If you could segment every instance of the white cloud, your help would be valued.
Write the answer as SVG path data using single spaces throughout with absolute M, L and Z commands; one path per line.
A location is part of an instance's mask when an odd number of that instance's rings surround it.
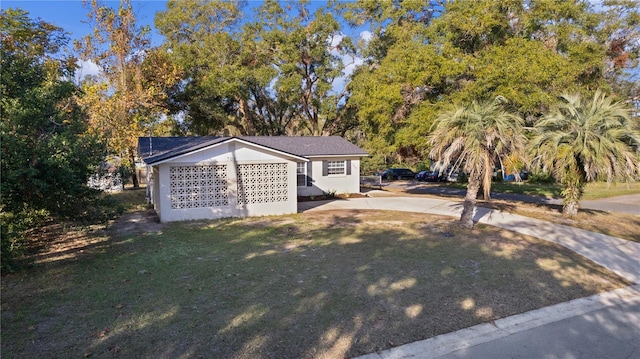
M 344 67 L 342 75 L 334 79 L 332 88 L 334 93 L 340 93 L 344 88 L 348 79 L 354 72 L 356 67 L 361 65 L 364 63 L 363 59 L 357 56 L 345 55 L 341 57 Z
M 331 54 L 335 56 L 341 56 L 340 49 L 339 51 L 339 46 L 343 40 L 345 35 L 341 34 L 334 34 L 328 38 L 329 48 Z
M 344 72 L 344 76 L 348 77 L 349 76 L 353 73 L 356 67 L 361 65 L 364 63 L 364 59 L 360 57 L 356 56 L 352 57 L 350 56 L 346 56 L 342 58 L 343 63 L 345 67 L 343 71 Z
M 75 74 L 75 80 L 78 82 L 82 81 L 86 76 L 96 76 L 101 75 L 102 72 L 98 65 L 93 62 L 89 60 L 78 60 L 77 62 L 78 68 Z
M 361 40 L 362 40 L 367 43 L 372 39 L 373 35 L 373 33 L 365 30 L 365 31 L 360 32 L 359 36 Z
M 329 49 L 331 54 L 340 58 L 344 66 L 342 75 L 334 79 L 332 86 L 332 92 L 337 94 L 342 92 L 346 84 L 348 79 L 353 73 L 356 67 L 363 64 L 363 59 L 355 55 L 345 54 L 340 51 L 339 48 L 340 43 L 342 42 L 346 35 L 341 33 L 339 34 L 335 34 L 328 39 L 327 38 Z M 371 33 L 367 31 L 360 32 L 360 37 L 367 36 L 371 37 Z

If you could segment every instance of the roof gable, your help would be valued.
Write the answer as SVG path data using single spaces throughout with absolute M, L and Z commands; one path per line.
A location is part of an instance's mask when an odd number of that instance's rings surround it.
M 139 153 L 144 162 L 148 164 L 153 164 L 232 140 L 237 140 L 298 157 L 339 156 L 364 156 L 368 155 L 365 151 L 338 136 L 300 136 L 296 137 L 280 136 L 245 136 L 241 137 L 213 136 L 201 136 L 197 137 L 139 137 Z
M 156 163 L 171 158 L 185 154 L 213 145 L 223 142 L 230 137 L 200 136 L 202 137 L 140 137 L 138 143 L 139 153 L 144 162 L 148 164 Z

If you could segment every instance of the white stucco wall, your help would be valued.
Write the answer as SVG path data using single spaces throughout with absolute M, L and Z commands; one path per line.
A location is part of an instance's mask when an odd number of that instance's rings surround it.
M 151 188 L 151 200 L 153 204 L 154 209 L 159 216 L 159 218 L 161 213 L 160 206 L 160 192 L 159 173 L 158 168 L 154 166 L 151 171 Z
M 157 186 L 154 186 L 154 200 L 158 202 L 153 204 L 162 222 L 230 217 L 238 217 L 289 214 L 297 212 L 296 160 L 268 150 L 238 142 L 223 143 L 215 147 L 200 151 L 162 163 L 154 167 L 157 171 Z M 196 165 L 227 165 L 227 182 L 228 204 L 224 206 L 214 207 L 173 209 L 171 204 L 170 167 L 175 166 L 193 166 Z M 236 170 L 236 165 L 251 164 L 267 164 L 269 163 L 285 163 L 287 171 L 287 200 L 278 202 L 238 204 L 238 184 Z
M 351 193 L 360 193 L 360 157 L 314 157 L 306 166 L 312 165 L 312 186 L 297 187 L 298 191 L 298 195 L 302 196 L 321 195 L 325 192 L 330 192 L 335 191 L 336 194 Z M 351 171 L 351 175 L 331 175 L 323 176 L 323 160 L 332 161 L 345 161 L 350 160 Z

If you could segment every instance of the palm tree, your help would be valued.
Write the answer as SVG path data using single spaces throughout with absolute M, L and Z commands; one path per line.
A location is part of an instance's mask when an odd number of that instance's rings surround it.
M 469 176 L 463 210 L 460 220 L 461 224 L 468 228 L 473 228 L 473 215 L 476 205 L 476 198 L 481 185 L 484 190 L 485 199 L 489 199 L 490 188 L 495 163 L 500 157 L 514 153 L 519 153 L 524 150 L 526 141 L 522 128 L 523 122 L 522 118 L 506 111 L 503 106 L 505 100 L 503 96 L 498 96 L 492 101 L 473 102 L 465 106 L 459 106 L 440 115 L 435 121 L 429 142 L 432 147 L 429 156 L 434 159 L 442 162 L 442 167 L 446 168 L 453 164 L 460 167 Z
M 563 212 L 564 216 L 572 216 L 577 214 L 584 187 L 587 182 L 606 179 L 609 183 L 619 181 L 632 181 L 640 172 L 640 133 L 633 130 L 629 110 L 620 102 L 615 102 L 598 90 L 592 100 L 583 100 L 579 94 L 561 96 L 563 101 L 554 108 L 534 126 L 535 133 L 530 143 L 530 153 L 533 157 L 533 164 L 547 171 L 551 171 L 562 186 Z

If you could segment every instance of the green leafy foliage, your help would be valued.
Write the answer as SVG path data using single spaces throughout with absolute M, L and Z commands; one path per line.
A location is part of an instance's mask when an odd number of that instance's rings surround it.
M 350 110 L 344 104 L 345 92 L 336 93 L 333 88 L 334 81 L 341 75 L 345 67 L 341 56 L 354 52 L 349 38 L 340 35 L 340 25 L 332 12 L 322 8 L 312 14 L 307 3 L 283 4 L 277 1 L 266 1 L 254 10 L 255 18 L 242 21 L 244 3 L 221 1 L 204 2 L 194 1 L 169 1 L 166 11 L 156 14 L 156 26 L 167 39 L 164 45 L 171 54 L 174 63 L 185 69 L 184 84 L 175 93 L 173 111 L 184 111 L 189 134 L 216 134 L 222 131 L 245 135 L 313 135 L 342 134 L 353 126 L 349 121 Z
M 638 87 L 619 80 L 624 69 L 635 66 L 637 57 L 638 13 L 637 3 L 625 1 L 606 1 L 603 12 L 598 12 L 585 1 L 517 1 L 470 0 L 425 2 L 395 1 L 376 2 L 363 0 L 344 4 L 344 18 L 354 25 L 370 24 L 372 40 L 360 43 L 359 53 L 365 56 L 365 65 L 355 72 L 350 87 L 349 104 L 358 109 L 357 118 L 363 133 L 362 144 L 375 157 L 384 157 L 389 163 L 422 161 L 429 149 L 424 145 L 424 138 L 430 131 L 430 125 L 445 108 L 443 104 L 484 100 L 502 96 L 509 100 L 511 111 L 518 113 L 531 125 L 550 108 L 565 91 L 591 93 L 599 88 L 607 92 L 613 87 L 633 97 Z
M 185 114 L 182 133 L 213 134 L 303 135 L 340 134 L 356 140 L 370 152 L 370 170 L 396 163 L 417 164 L 424 160 L 430 150 L 425 141 L 436 118 L 452 103 L 464 103 L 503 96 L 509 100 L 509 110 L 523 117 L 532 126 L 565 91 L 591 93 L 597 89 L 618 91 L 632 97 L 637 95 L 636 82 L 620 80 L 624 70 L 637 65 L 638 8 L 631 1 L 609 0 L 596 9 L 587 2 L 578 0 L 521 2 L 517 0 L 403 1 L 371 1 L 335 2 L 312 13 L 308 2 L 295 3 L 267 1 L 254 9 L 252 19 L 244 11 L 251 3 L 239 1 L 169 1 L 166 11 L 157 14 L 156 25 L 167 40 L 164 45 L 174 63 L 185 69 L 184 81 L 171 95 L 172 111 Z M 370 37 L 351 43 L 337 17 L 338 13 L 352 26 L 369 25 Z M 354 59 L 355 71 L 345 82 L 344 91 L 335 94 L 333 86 L 345 70 L 349 58 Z
M 91 200 L 98 194 L 86 186 L 87 180 L 105 154 L 104 147 L 96 136 L 88 134 L 85 119 L 75 99 L 79 94 L 78 88 L 70 81 L 74 68 L 74 60 L 58 57 L 57 53 L 66 40 L 61 29 L 42 21 L 31 20 L 25 11 L 8 9 L 0 14 L 0 27 L 2 39 L 0 101 L 2 117 L 0 128 L 2 155 L 1 160 L 2 184 L 1 188 L 2 262 L 3 270 L 10 269 L 12 258 L 22 246 L 26 230 L 35 226 L 50 215 L 65 218 L 78 218 L 86 213 Z M 36 43 L 31 47 L 35 37 Z

